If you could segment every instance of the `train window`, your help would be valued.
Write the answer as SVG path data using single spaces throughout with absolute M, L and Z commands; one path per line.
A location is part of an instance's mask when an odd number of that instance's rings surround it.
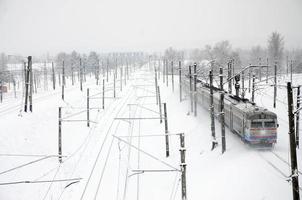
M 251 127 L 254 128 L 262 128 L 262 122 L 257 122 L 253 121 L 251 124 Z
M 265 127 L 270 128 L 276 127 L 275 126 L 275 122 L 273 121 L 267 121 L 269 122 L 264 122 Z

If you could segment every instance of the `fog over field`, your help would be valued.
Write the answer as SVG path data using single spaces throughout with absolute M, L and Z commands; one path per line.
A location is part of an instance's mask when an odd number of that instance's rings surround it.
M 234 48 L 248 48 L 255 45 L 263 45 L 267 40 L 267 36 L 274 31 L 280 32 L 286 40 L 285 46 L 290 49 L 300 47 L 302 43 L 302 27 L 300 23 L 302 16 L 302 2 L 298 0 L 231 0 L 225 1 L 215 0 L 83 0 L 0 0 L 0 51 L 9 54 L 40 55 L 48 52 L 54 54 L 63 51 L 70 51 L 75 50 L 86 54 L 91 50 L 113 51 L 117 49 L 121 51 L 135 50 L 158 51 L 170 46 L 176 48 L 197 48 L 208 44 L 212 45 L 216 42 L 222 40 L 229 40 Z

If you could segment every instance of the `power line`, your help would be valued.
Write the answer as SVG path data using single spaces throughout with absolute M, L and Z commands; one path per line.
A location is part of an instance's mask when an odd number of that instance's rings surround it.
M 71 179 L 62 179 L 50 180 L 34 181 L 24 180 L 26 181 L 22 181 L 6 182 L 0 183 L 0 186 L 6 185 L 21 184 L 30 184 L 41 183 L 56 182 L 64 182 L 75 181 L 79 181 L 83 178 L 73 178 Z

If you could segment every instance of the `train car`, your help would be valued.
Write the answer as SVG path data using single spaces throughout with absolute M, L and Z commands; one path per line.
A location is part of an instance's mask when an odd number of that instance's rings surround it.
M 266 109 L 267 108 L 260 107 L 252 103 L 245 99 L 244 100 L 234 96 L 225 93 L 224 103 L 225 123 L 228 128 L 234 133 L 238 135 L 244 142 L 257 146 L 272 147 L 277 141 L 277 133 L 278 123 L 276 114 Z M 209 110 L 210 106 L 210 91 L 208 87 L 204 84 L 203 84 L 197 88 L 197 99 L 198 103 L 206 109 Z M 220 90 L 214 90 L 213 98 L 214 102 L 214 108 L 215 116 L 218 116 L 220 103 Z M 184 80 L 184 86 L 185 92 L 189 93 L 189 82 Z

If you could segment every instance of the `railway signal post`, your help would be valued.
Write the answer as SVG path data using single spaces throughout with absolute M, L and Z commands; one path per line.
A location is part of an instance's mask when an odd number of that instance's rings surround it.
M 291 82 L 288 82 L 287 85 L 288 108 L 289 130 L 290 147 L 291 163 L 291 180 L 292 184 L 293 200 L 298 200 L 300 199 L 299 192 L 299 183 L 298 176 L 297 157 L 296 151 L 295 132 L 294 118 L 293 105 L 293 94 Z

